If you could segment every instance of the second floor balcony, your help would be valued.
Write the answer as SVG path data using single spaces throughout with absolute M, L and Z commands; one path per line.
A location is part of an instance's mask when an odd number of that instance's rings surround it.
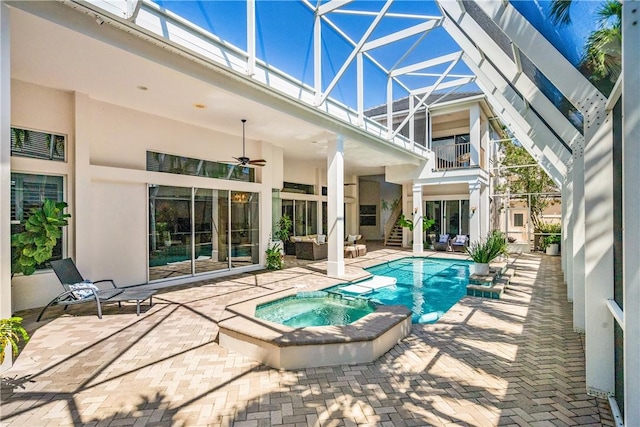
M 484 168 L 484 149 L 480 149 L 480 164 L 472 164 L 471 159 L 471 143 L 457 143 L 455 144 L 438 145 L 432 148 L 433 149 L 435 161 L 434 170 L 439 171 L 455 169 L 473 168 L 478 167 Z

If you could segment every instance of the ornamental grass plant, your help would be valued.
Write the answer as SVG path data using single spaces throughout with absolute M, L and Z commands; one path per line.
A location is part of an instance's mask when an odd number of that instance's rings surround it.
M 475 263 L 487 264 L 502 255 L 508 256 L 508 244 L 504 233 L 495 229 L 484 239 L 471 243 L 466 249 L 467 253 Z

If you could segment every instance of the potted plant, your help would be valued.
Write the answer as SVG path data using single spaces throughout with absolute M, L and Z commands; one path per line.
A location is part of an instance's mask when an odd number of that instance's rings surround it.
M 543 241 L 543 245 L 545 249 L 546 254 L 554 256 L 558 255 L 559 251 L 559 246 L 561 239 L 559 235 L 550 235 L 544 237 Z
M 6 351 L 10 351 L 14 356 L 18 354 L 18 343 L 22 337 L 23 342 L 28 342 L 29 337 L 26 331 L 21 324 L 23 318 L 17 317 L 12 317 L 10 318 L 0 319 L 0 365 L 4 363 Z
M 495 259 L 502 255 L 508 256 L 507 247 L 507 241 L 504 234 L 500 231 L 495 230 L 488 235 L 486 239 L 482 239 L 472 243 L 466 248 L 467 253 L 474 262 L 474 273 L 480 275 L 486 275 L 489 271 L 489 263 Z
M 273 243 L 272 245 L 268 246 L 265 252 L 266 254 L 266 268 L 269 270 L 281 270 L 284 266 L 284 257 L 281 250 L 279 243 Z
M 11 245 L 14 250 L 12 254 L 12 278 L 17 272 L 27 276 L 34 273 L 38 266 L 52 258 L 54 248 L 62 235 L 62 227 L 68 225 L 68 219 L 71 215 L 63 212 L 67 205 L 66 203 L 45 199 L 41 207 L 32 209 L 24 225 L 25 231 L 11 235 Z
M 281 250 L 283 250 L 285 254 L 290 255 L 295 254 L 295 245 L 289 240 L 291 231 L 293 224 L 291 219 L 288 215 L 284 215 L 277 221 L 277 228 L 274 234 L 277 240 L 272 241 L 275 243 L 279 241 L 283 243 L 280 246 Z

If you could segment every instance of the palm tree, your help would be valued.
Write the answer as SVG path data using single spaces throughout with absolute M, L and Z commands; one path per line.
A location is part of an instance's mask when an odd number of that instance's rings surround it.
M 622 4 L 617 0 L 605 0 L 597 11 L 597 17 L 598 29 L 592 31 L 585 44 L 583 57 L 578 67 L 602 93 L 608 94 L 620 75 L 621 69 L 621 32 Z M 562 26 L 571 24 L 570 11 L 573 0 L 552 0 L 550 11 L 552 21 L 556 24 Z

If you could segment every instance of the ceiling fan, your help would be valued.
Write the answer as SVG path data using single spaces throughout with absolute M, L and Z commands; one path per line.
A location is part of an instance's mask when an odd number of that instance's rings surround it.
M 263 159 L 252 160 L 246 156 L 245 151 L 245 127 L 246 119 L 241 119 L 242 123 L 242 133 L 243 153 L 241 157 L 234 157 L 239 163 L 239 165 L 244 166 L 252 165 L 255 166 L 265 166 L 267 160 Z

